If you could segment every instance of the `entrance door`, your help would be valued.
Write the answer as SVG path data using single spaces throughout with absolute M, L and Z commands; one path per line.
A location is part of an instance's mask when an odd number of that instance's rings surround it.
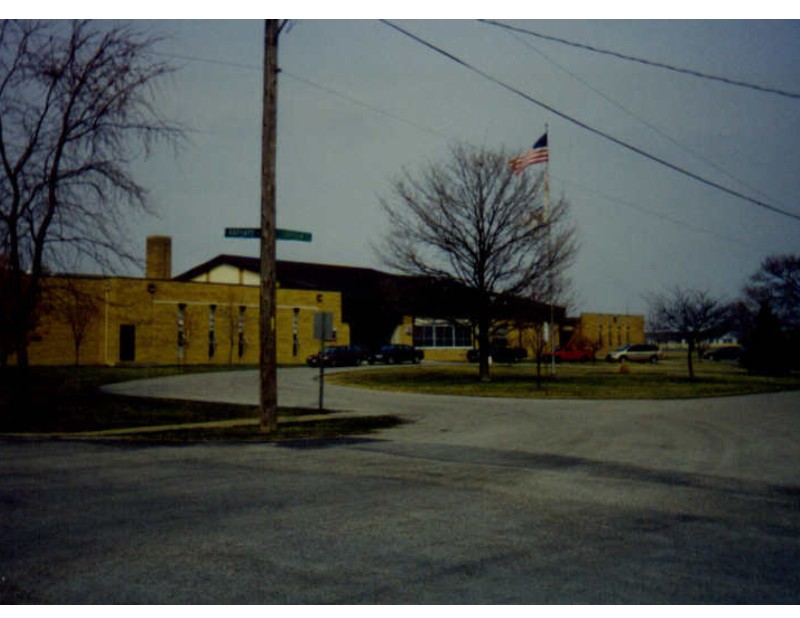
M 135 325 L 120 325 L 119 356 L 119 360 L 122 362 L 130 362 L 135 360 Z

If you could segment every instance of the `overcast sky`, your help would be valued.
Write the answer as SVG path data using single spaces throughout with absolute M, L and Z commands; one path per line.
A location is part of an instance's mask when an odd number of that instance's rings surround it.
M 380 242 L 386 223 L 378 201 L 395 175 L 447 157 L 450 145 L 457 141 L 522 153 L 549 127 L 552 194 L 568 198 L 582 248 L 571 272 L 579 301 L 573 311 L 646 312 L 645 294 L 678 285 L 703 289 L 731 299 L 766 255 L 783 252 L 800 253 L 800 222 L 714 189 L 627 150 L 508 91 L 376 21 L 297 21 L 280 38 L 277 188 L 277 226 L 313 233 L 313 243 L 278 242 L 278 259 L 382 268 L 370 245 Z M 800 216 L 800 100 L 644 66 L 472 21 L 398 21 L 399 25 L 560 112 L 688 171 Z M 173 272 L 180 273 L 221 253 L 258 256 L 258 241 L 224 239 L 224 228 L 259 226 L 263 21 L 160 21 L 139 23 L 167 39 L 157 48 L 179 69 L 163 90 L 160 110 L 192 129 L 189 143 L 177 158 L 165 150 L 141 167 L 140 180 L 150 189 L 162 219 L 141 221 L 132 231 L 134 238 L 160 233 L 173 237 Z M 800 21 L 507 21 L 530 30 L 634 56 L 796 93 L 800 92 Z

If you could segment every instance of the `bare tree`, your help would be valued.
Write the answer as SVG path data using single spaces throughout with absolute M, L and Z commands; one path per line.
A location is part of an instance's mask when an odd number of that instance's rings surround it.
M 654 294 L 649 297 L 650 320 L 652 329 L 670 332 L 680 336 L 686 340 L 688 345 L 687 358 L 688 371 L 690 380 L 694 380 L 693 354 L 698 344 L 724 332 L 730 321 L 730 307 L 704 291 L 689 290 L 676 287 L 666 294 Z
M 149 54 L 156 40 L 126 27 L 96 26 L 87 22 L 30 22 L 2 21 L 0 29 L 0 251 L 8 257 L 8 288 L 15 301 L 10 319 L 15 335 L 13 346 L 19 366 L 27 366 L 27 336 L 33 329 L 44 269 L 66 255 L 87 257 L 105 268 L 135 260 L 124 234 L 127 214 L 149 212 L 146 189 L 134 180 L 128 167 L 137 156 L 149 154 L 152 144 L 163 139 L 176 143 L 183 134 L 179 127 L 161 118 L 152 104 L 155 85 L 172 70 Z
M 47 305 L 48 312 L 62 320 L 69 326 L 73 341 L 76 367 L 80 364 L 80 350 L 90 326 L 100 310 L 101 300 L 90 292 L 85 290 L 71 278 L 60 278 L 48 287 L 43 303 Z
M 737 306 L 737 329 L 746 350 L 741 362 L 753 373 L 780 374 L 799 366 L 792 351 L 800 344 L 800 255 L 785 254 L 769 256 L 762 263 L 758 271 L 750 277 L 744 289 L 743 299 Z
M 384 245 L 377 250 L 387 265 L 405 273 L 457 281 L 473 289 L 477 295 L 472 317 L 478 328 L 480 380 L 490 380 L 489 366 L 490 328 L 494 313 L 493 303 L 501 294 L 536 297 L 572 263 L 577 252 L 574 227 L 569 220 L 569 204 L 561 198 L 545 213 L 542 194 L 543 184 L 541 176 L 513 175 L 508 163 L 510 157 L 506 152 L 455 145 L 448 163 L 427 165 L 417 177 L 406 171 L 393 183 L 390 198 L 381 201 L 390 223 Z
M 761 306 L 768 304 L 786 327 L 792 329 L 800 329 L 800 255 L 775 255 L 767 258 L 763 261 L 759 270 L 751 277 L 745 289 L 745 295 L 751 311 L 755 316 Z

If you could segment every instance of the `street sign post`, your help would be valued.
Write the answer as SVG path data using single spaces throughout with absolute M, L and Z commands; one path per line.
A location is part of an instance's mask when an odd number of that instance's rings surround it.
M 308 232 L 276 228 L 276 240 L 288 240 L 304 242 L 312 242 L 312 234 Z M 225 238 L 253 238 L 257 239 L 261 238 L 261 232 L 260 228 L 225 228 Z
M 318 312 L 314 314 L 314 338 L 320 340 L 319 363 L 319 410 L 321 414 L 324 407 L 324 348 L 325 342 L 331 340 L 333 336 L 333 312 Z

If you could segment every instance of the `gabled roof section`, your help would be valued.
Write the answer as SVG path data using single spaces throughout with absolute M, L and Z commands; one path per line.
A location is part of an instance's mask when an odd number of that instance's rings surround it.
M 418 276 L 392 274 L 369 268 L 277 260 L 276 265 L 278 284 L 285 289 L 336 291 L 342 292 L 344 314 L 348 318 L 357 313 L 395 312 L 404 315 L 431 317 L 468 318 L 474 313 L 477 300 L 475 290 L 457 282 Z M 549 318 L 549 306 L 523 298 L 504 296 L 495 299 L 495 312 L 500 319 L 521 316 L 536 320 Z M 220 266 L 229 266 L 257 274 L 260 270 L 260 258 L 222 254 L 175 277 L 179 281 L 189 281 Z M 556 319 L 564 319 L 564 308 L 556 306 L 554 311 Z
M 258 273 L 260 268 L 260 262 L 259 258 L 255 258 L 243 256 L 221 254 L 205 262 L 200 264 L 181 274 L 173 278 L 178 281 L 190 281 L 222 265 L 229 265 L 247 271 Z

